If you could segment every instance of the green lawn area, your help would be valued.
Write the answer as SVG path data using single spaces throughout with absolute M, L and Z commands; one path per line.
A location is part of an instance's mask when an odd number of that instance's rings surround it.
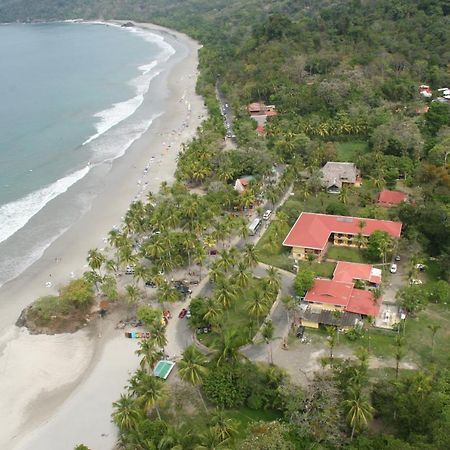
M 339 261 L 345 261 L 359 263 L 366 263 L 368 262 L 364 255 L 365 253 L 356 248 L 336 246 L 332 245 L 327 252 L 326 258 Z
M 278 411 L 266 410 L 254 410 L 244 407 L 237 410 L 230 410 L 226 411 L 226 416 L 237 421 L 238 423 L 238 431 L 239 433 L 238 438 L 244 438 L 248 433 L 248 425 L 253 422 L 264 421 L 270 422 L 282 418 L 282 414 Z
M 320 263 L 319 262 L 315 262 L 311 263 L 305 261 L 299 263 L 299 268 L 303 267 L 304 266 L 310 267 L 318 277 L 329 278 L 331 279 L 333 275 L 336 265 L 337 264 L 333 262 L 329 262 L 325 261 Z
M 368 143 L 363 141 L 352 141 L 350 142 L 340 142 L 336 143 L 337 155 L 339 161 L 343 161 L 354 162 L 356 158 L 359 154 L 365 154 L 368 150 Z
M 260 261 L 266 264 L 286 270 L 293 272 L 293 260 L 289 257 L 291 252 L 290 248 L 282 246 L 282 242 L 285 236 L 276 236 L 274 224 L 270 224 L 268 228 L 256 246 Z

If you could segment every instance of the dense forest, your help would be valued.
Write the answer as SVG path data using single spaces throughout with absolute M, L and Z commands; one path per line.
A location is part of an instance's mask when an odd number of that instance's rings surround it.
M 263 179 L 275 163 L 291 169 L 284 173 L 306 197 L 318 194 L 313 176 L 326 161 L 344 158 L 337 150 L 348 144 L 364 142 L 347 160 L 355 161 L 374 192 L 401 181 L 413 200 L 388 211 L 374 207 L 370 192 L 358 194 L 358 205 L 367 217 L 399 220 L 404 224 L 404 244 L 434 262 L 434 281 L 423 286 L 406 286 L 402 292 L 405 309 L 414 316 L 430 302 L 447 304 L 450 261 L 450 103 L 437 100 L 439 88 L 450 87 L 450 5 L 448 0 L 244 0 L 0 0 L 0 22 L 84 18 L 120 19 L 150 21 L 185 32 L 201 41 L 199 89 L 211 113 L 194 141 L 186 146 L 178 161 L 177 180 L 181 185 L 166 194 L 170 199 L 186 197 L 185 186 L 203 186 L 209 192 L 197 205 L 207 217 L 208 208 L 238 207 L 229 183 L 248 172 Z M 450 449 L 450 365 L 448 355 L 437 363 L 433 356 L 434 337 L 438 329 L 434 328 L 429 364 L 410 371 L 392 371 L 379 378 L 370 371 L 365 350 L 350 361 L 335 361 L 306 387 L 292 385 L 284 372 L 275 367 L 261 367 L 241 358 L 233 335 L 224 334 L 220 343 L 223 356 L 208 361 L 193 348 L 186 349 L 180 372 L 209 403 L 223 409 L 179 423 L 170 413 L 166 421 L 148 417 L 149 405 L 156 403 L 160 385 L 143 369 L 131 379 L 128 391 L 116 404 L 113 419 L 120 429 L 123 449 L 189 448 L 290 449 Z M 215 90 L 219 85 L 234 111 L 238 148 L 222 153 L 225 130 Z M 244 434 L 223 410 L 241 408 L 276 411 L 277 421 L 253 423 Z M 256 101 L 275 105 L 279 115 L 268 120 L 265 137 L 256 134 L 256 123 L 250 119 L 244 105 Z M 346 214 L 350 211 L 345 196 L 322 212 Z M 401 334 L 392 343 L 398 363 L 405 354 Z M 286 212 L 284 234 L 300 212 L 294 207 L 292 213 Z M 430 99 L 419 95 L 419 85 L 428 84 L 434 93 Z M 268 188 L 265 196 L 277 200 L 283 192 Z M 193 224 L 194 214 L 180 223 Z M 195 436 L 195 421 L 203 427 Z M 298 174 L 309 172 L 307 182 Z M 148 392 L 155 392 L 153 401 L 148 400 Z M 188 249 L 183 262 L 192 256 Z M 160 216 L 168 209 L 163 203 Z

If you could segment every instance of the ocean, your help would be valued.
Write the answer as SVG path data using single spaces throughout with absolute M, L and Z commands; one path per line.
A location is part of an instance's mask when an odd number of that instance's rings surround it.
M 124 28 L 97 23 L 52 23 L 48 24 L 22 24 L 0 25 L 0 126 L 0 286 L 20 273 L 41 256 L 47 247 L 71 225 L 89 204 L 80 198 L 59 210 L 57 217 L 45 215 L 45 209 L 60 196 L 85 177 L 95 166 L 122 156 L 127 150 L 150 126 L 154 119 L 163 113 L 163 106 L 152 91 L 152 82 L 164 69 L 164 63 L 176 52 L 159 34 L 134 28 Z

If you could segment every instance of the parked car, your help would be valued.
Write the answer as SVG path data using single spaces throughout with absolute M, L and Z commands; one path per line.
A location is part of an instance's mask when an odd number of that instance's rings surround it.
M 188 310 L 186 315 L 186 319 L 190 319 L 191 318 L 191 314 L 190 310 Z
M 266 210 L 262 218 L 264 219 L 262 220 L 268 220 L 270 217 L 272 213 L 272 210 Z
M 180 312 L 178 316 L 180 319 L 184 318 L 187 314 L 187 309 L 183 308 Z
M 397 264 L 393 263 L 394 264 L 391 264 L 390 268 L 390 272 L 394 274 L 397 272 Z
M 212 257 L 213 256 L 217 255 L 217 249 L 210 249 L 209 253 Z
M 421 285 L 424 283 L 419 279 L 411 279 L 410 282 L 411 285 Z
M 398 255 L 396 256 L 395 257 L 395 261 L 400 261 L 401 259 L 402 258 Z
M 154 283 L 154 282 L 150 280 L 145 282 L 145 286 L 149 287 L 154 288 L 156 287 L 156 283 Z
M 133 275 L 135 272 L 134 266 L 128 265 L 125 270 L 125 274 L 129 275 Z
M 415 266 L 418 270 L 423 271 L 424 271 L 426 267 L 424 264 L 418 263 L 420 264 L 416 264 L 416 266 Z

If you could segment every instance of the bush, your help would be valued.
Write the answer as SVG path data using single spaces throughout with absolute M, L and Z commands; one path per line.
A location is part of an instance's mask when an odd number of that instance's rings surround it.
M 73 305 L 77 308 L 80 307 L 88 306 L 93 303 L 94 297 L 94 292 L 92 284 L 81 278 L 73 280 L 66 285 L 61 288 L 59 293 L 61 301 L 66 302 Z
M 49 322 L 53 316 L 64 316 L 70 312 L 70 307 L 68 303 L 64 301 L 58 296 L 46 296 L 38 299 L 30 308 L 28 313 L 33 320 L 40 322 L 45 324 Z
M 326 208 L 326 213 L 332 215 L 337 215 L 346 216 L 350 214 L 349 208 L 345 205 L 343 203 L 337 202 L 331 202 Z

